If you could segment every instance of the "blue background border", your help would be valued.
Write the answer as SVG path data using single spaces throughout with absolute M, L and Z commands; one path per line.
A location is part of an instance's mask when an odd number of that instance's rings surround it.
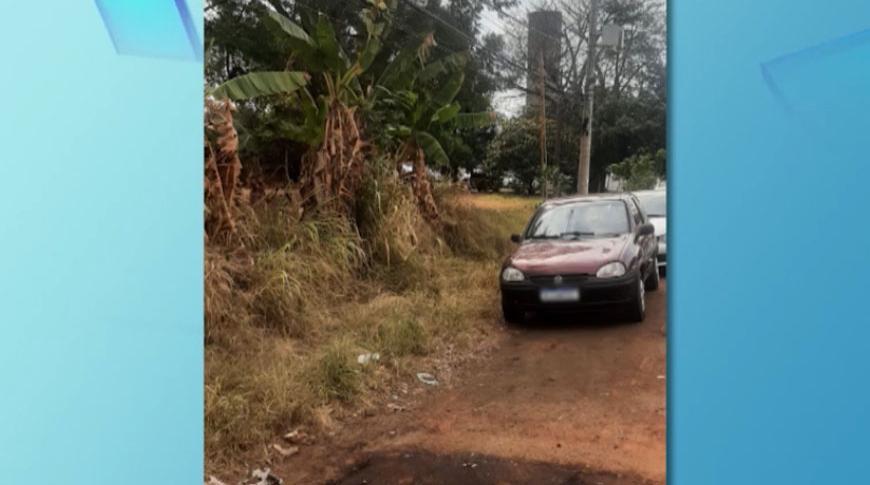
M 870 475 L 866 438 L 870 429 L 870 390 L 867 386 L 870 329 L 865 308 L 870 239 L 864 216 L 868 206 L 868 112 L 870 91 L 870 43 L 859 42 L 836 54 L 811 47 L 835 44 L 870 27 L 870 2 L 839 0 L 821 3 L 813 0 L 720 1 L 671 0 L 670 7 L 669 187 L 670 191 L 669 480 L 672 484 L 864 483 Z M 767 80 L 761 66 L 769 68 Z
M 863 307 L 870 238 L 861 216 L 866 210 L 867 153 L 868 55 L 817 58 L 762 76 L 762 67 L 779 57 L 867 30 L 870 9 L 866 2 L 838 0 L 821 5 L 812 0 L 720 1 L 675 0 L 670 3 L 670 168 L 671 226 L 669 366 L 669 470 L 671 483 L 857 483 L 869 475 L 865 438 L 869 432 L 867 379 L 870 332 Z M 14 483 L 198 483 L 202 478 L 202 64 L 117 56 L 95 4 L 88 2 L 10 2 L 0 20 L 0 88 L 8 94 L 0 131 L 4 135 L 0 200 L 0 421 L 0 481 Z M 786 110 L 770 85 L 797 101 Z M 202 12 L 202 2 L 190 2 L 190 12 Z M 188 29 L 171 34 L 189 42 Z
M 0 27 L 0 91 L 6 94 L 0 124 L 3 152 L 0 161 L 4 183 L 0 195 L 0 457 L 0 483 L 101 484 L 147 484 L 202 483 L 203 440 L 202 327 L 202 129 L 202 63 L 118 55 L 94 1 L 55 1 L 4 2 Z M 161 2 L 102 1 L 117 19 L 131 18 L 130 10 L 149 13 L 128 44 L 154 53 L 191 52 L 188 34 L 172 0 L 166 10 L 148 10 Z M 202 1 L 189 2 L 192 12 L 202 12 Z M 185 45 L 166 45 L 166 39 L 180 39 Z M 201 33 L 203 21 L 198 13 L 194 22 Z

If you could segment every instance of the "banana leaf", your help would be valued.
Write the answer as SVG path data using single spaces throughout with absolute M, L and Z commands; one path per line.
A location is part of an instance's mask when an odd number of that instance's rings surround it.
M 432 117 L 431 121 L 434 123 L 444 123 L 449 121 L 455 118 L 458 114 L 460 110 L 460 105 L 457 103 L 452 103 L 442 107 L 436 111 Z
M 313 40 L 302 27 L 279 13 L 268 9 L 268 16 L 277 23 L 291 38 L 308 45 L 312 49 L 317 48 Z
M 321 15 L 318 18 L 314 33 L 314 39 L 317 49 L 320 54 L 320 61 L 333 72 L 342 73 L 347 69 L 349 64 L 347 56 L 339 44 L 333 26 L 325 16 Z
M 422 148 L 429 166 L 438 168 L 449 166 L 449 158 L 439 142 L 434 136 L 427 132 L 416 132 L 415 137 L 415 141 L 420 148 Z
M 441 75 L 463 70 L 468 58 L 466 52 L 458 52 L 446 56 L 438 60 L 428 64 L 423 68 L 418 77 L 418 81 L 426 82 L 434 79 Z
M 211 93 L 216 97 L 221 98 L 226 97 L 236 101 L 276 94 L 287 94 L 292 93 L 305 86 L 308 78 L 307 73 L 295 71 L 266 71 L 247 74 L 229 80 L 214 89 Z
M 432 98 L 433 105 L 439 109 L 443 106 L 451 103 L 460 90 L 464 81 L 464 73 L 458 72 L 448 78 L 434 94 Z

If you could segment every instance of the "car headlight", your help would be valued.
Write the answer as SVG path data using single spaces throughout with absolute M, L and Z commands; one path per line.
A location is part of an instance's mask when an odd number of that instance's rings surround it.
M 596 276 L 600 278 L 608 278 L 617 277 L 625 275 L 626 271 L 625 265 L 619 261 L 606 264 L 597 271 Z
M 524 280 L 524 274 L 519 270 L 515 268 L 511 267 L 506 267 L 502 273 L 502 280 L 506 282 L 515 282 Z

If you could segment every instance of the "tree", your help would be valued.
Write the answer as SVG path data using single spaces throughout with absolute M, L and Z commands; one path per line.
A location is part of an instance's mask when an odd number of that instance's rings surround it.
M 655 188 L 658 180 L 664 176 L 664 169 L 666 156 L 664 150 L 660 150 L 655 153 L 644 152 L 627 158 L 621 162 L 608 167 L 609 172 L 624 181 L 623 190 L 631 191 L 636 190 L 646 190 Z
M 465 52 L 449 54 L 429 63 L 430 52 L 435 44 L 434 34 L 428 33 L 418 47 L 409 47 L 400 52 L 384 70 L 373 89 L 371 116 L 374 125 L 381 126 L 379 144 L 388 150 L 395 150 L 397 162 L 411 164 L 414 174 L 413 187 L 423 214 L 431 220 L 437 219 L 438 215 L 428 178 L 428 165 L 443 169 L 450 166 L 450 159 L 444 147 L 463 143 L 459 139 L 459 129 L 476 129 L 492 123 L 493 117 L 490 112 L 460 113 L 462 106 L 455 100 L 464 83 L 464 68 L 469 57 Z
M 499 124 L 499 131 L 489 145 L 483 166 L 485 178 L 500 180 L 507 175 L 511 178 L 514 190 L 529 195 L 536 193 L 540 190 L 542 179 L 547 179 L 554 195 L 564 192 L 572 185 L 572 180 L 565 175 L 567 167 L 554 164 L 549 166 L 547 173 L 542 174 L 539 158 L 539 121 L 530 117 L 517 117 L 504 120 Z M 558 140 L 551 136 L 548 140 L 548 151 L 553 151 L 557 143 L 569 144 L 570 140 Z M 555 122 L 551 119 L 548 123 L 551 133 Z
M 599 19 L 601 25 L 614 23 L 623 27 L 625 34 L 624 44 L 621 50 L 610 48 L 599 49 L 594 86 L 596 103 L 590 177 L 590 191 L 603 191 L 607 167 L 641 151 L 654 152 L 665 147 L 666 106 L 665 5 L 661 0 L 601 0 Z M 584 82 L 587 65 L 589 0 L 552 0 L 539 4 L 540 8 L 556 9 L 563 13 L 562 53 L 559 78 L 551 80 L 555 85 L 548 88 L 555 101 L 549 113 L 555 120 L 555 133 L 579 135 L 583 121 L 582 108 L 587 89 Z M 517 69 L 527 65 L 526 34 L 527 26 L 518 21 L 522 14 L 504 13 L 503 18 L 513 23 L 515 33 L 509 37 L 514 61 L 504 66 L 514 80 L 522 80 L 526 72 Z M 556 158 L 559 165 L 565 167 L 564 176 L 576 177 L 578 149 L 558 144 L 551 153 L 551 159 Z M 567 142 L 570 137 L 559 137 Z
M 211 91 L 213 96 L 240 101 L 279 95 L 298 111 L 279 122 L 284 135 L 308 146 L 302 158 L 300 177 L 303 206 L 308 209 L 320 207 L 332 201 L 340 201 L 348 208 L 360 180 L 370 149 L 393 153 L 398 163 L 410 162 L 414 168 L 413 188 L 422 211 L 430 219 L 437 219 L 438 215 L 429 183 L 427 161 L 442 167 L 449 165 L 449 159 L 439 139 L 455 138 L 457 130 L 481 127 L 491 122 L 490 113 L 461 113 L 461 106 L 454 101 L 463 85 L 467 53 L 452 53 L 429 63 L 430 53 L 436 41 L 432 33 L 425 34 L 419 44 L 405 48 L 391 58 L 379 73 L 370 70 L 382 48 L 382 38 L 393 20 L 395 2 L 387 3 L 381 0 L 369 0 L 370 6 L 359 16 L 367 32 L 363 41 L 354 42 L 356 51 L 350 56 L 339 41 L 332 23 L 325 15 L 319 15 L 308 30 L 273 9 L 265 13 L 286 35 L 290 51 L 289 67 L 301 70 L 252 72 L 230 79 Z M 364 125 L 381 127 L 367 135 Z
M 359 78 L 371 65 L 381 47 L 380 37 L 389 21 L 391 11 L 388 5 L 381 1 L 370 0 L 370 7 L 363 11 L 361 17 L 366 29 L 365 42 L 359 42 L 353 56 L 348 55 L 339 41 L 333 26 L 325 15 L 319 15 L 308 31 L 276 10 L 268 10 L 265 15 L 286 34 L 286 42 L 290 49 L 289 67 L 300 67 L 299 71 L 271 71 L 253 72 L 232 78 L 211 91 L 212 96 L 240 101 L 272 96 L 281 96 L 285 102 L 298 108 L 297 116 L 283 119 L 282 130 L 286 136 L 305 144 L 308 148 L 302 158 L 300 177 L 303 207 L 310 210 L 336 201 L 348 206 L 361 179 L 366 153 L 367 143 L 360 128 L 360 117 L 356 110 L 364 103 L 365 94 L 362 89 Z
M 462 69 L 465 81 L 454 99 L 468 112 L 490 111 L 492 94 L 500 87 L 497 67 L 490 62 L 492 54 L 505 46 L 498 35 L 481 36 L 481 15 L 486 7 L 507 7 L 515 4 L 517 0 L 454 0 L 430 1 L 422 8 L 415 7 L 408 0 L 371 2 L 367 0 L 206 0 L 206 28 L 209 34 L 206 49 L 206 77 L 209 84 L 214 85 L 251 72 L 307 69 L 293 53 L 293 43 L 280 28 L 268 19 L 266 12 L 272 9 L 301 27 L 305 32 L 313 32 L 321 16 L 332 24 L 339 46 L 346 52 L 356 52 L 367 39 L 367 26 L 360 14 L 366 6 L 390 5 L 392 19 L 380 37 L 381 49 L 369 69 L 358 77 L 363 90 L 374 85 L 391 61 L 408 45 L 420 45 L 422 34 L 431 32 L 437 41 L 430 56 L 433 61 L 455 52 L 468 52 L 467 60 Z M 298 115 L 298 107 L 279 97 L 253 99 L 239 105 L 235 117 L 240 125 L 240 149 L 245 160 L 257 160 L 268 171 L 287 175 L 295 181 L 300 173 L 299 159 L 306 151 L 305 144 L 286 136 L 285 119 Z M 438 137 L 450 162 L 442 169 L 457 176 L 460 167 L 472 168 L 484 157 L 486 145 L 494 133 L 490 126 L 443 130 Z M 321 94 L 317 86 L 311 86 L 313 96 Z

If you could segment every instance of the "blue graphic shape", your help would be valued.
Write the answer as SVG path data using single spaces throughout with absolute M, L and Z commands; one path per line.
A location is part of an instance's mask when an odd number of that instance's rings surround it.
M 819 115 L 835 114 L 842 117 L 843 111 L 870 114 L 866 93 L 870 84 L 870 40 L 870 28 L 856 33 L 775 58 L 761 65 L 762 75 L 769 89 L 786 110 L 793 113 Z
M 117 54 L 194 61 L 202 61 L 201 43 L 189 10 L 184 0 L 95 0 Z
M 9 182 L 0 193 L 0 484 L 41 483 L 71 485 L 122 485 L 193 484 L 203 481 L 203 284 L 202 201 L 203 72 L 202 63 L 117 55 L 92 0 L 4 1 L 0 21 L 0 91 L 9 93 L 0 122 L 3 151 L 0 168 Z M 186 0 L 198 32 L 202 33 L 203 0 Z
M 863 483 L 870 471 L 866 442 L 870 429 L 870 387 L 865 385 L 870 367 L 870 331 L 865 310 L 870 231 L 864 223 L 868 204 L 867 121 L 870 92 L 866 36 L 870 7 L 866 0 L 772 0 L 735 2 L 669 1 L 668 184 L 669 188 L 668 333 L 668 485 L 799 485 Z

